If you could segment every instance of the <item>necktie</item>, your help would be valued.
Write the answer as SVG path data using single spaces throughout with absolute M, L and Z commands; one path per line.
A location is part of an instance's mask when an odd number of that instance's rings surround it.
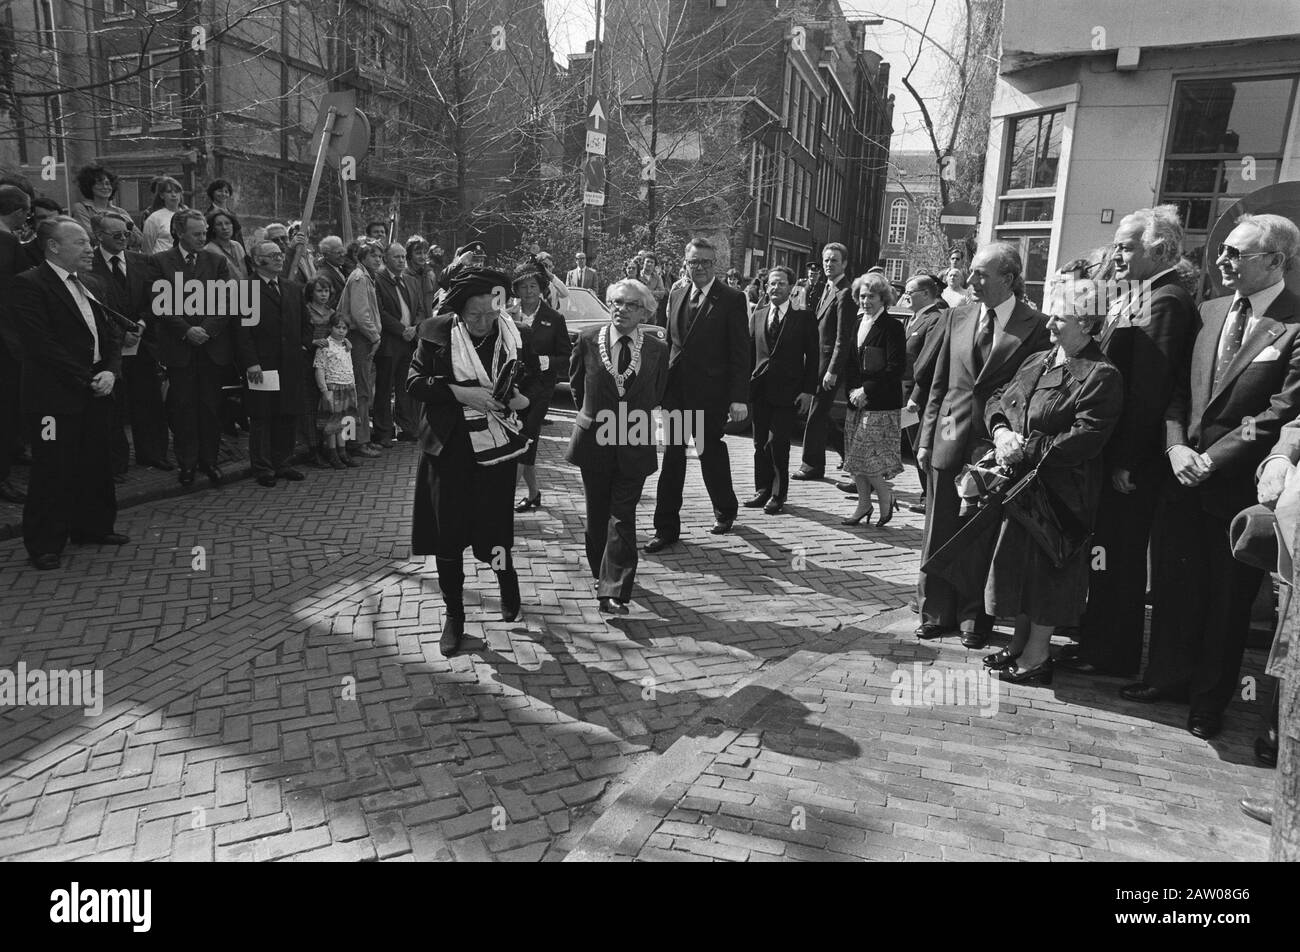
M 620 336 L 617 341 L 617 345 L 619 352 L 617 362 L 617 369 L 618 373 L 622 374 L 626 372 L 630 364 L 631 360 L 630 348 L 626 337 Z
M 819 304 L 819 309 L 828 302 L 830 298 L 834 295 L 836 287 L 834 283 L 828 280 L 824 285 Z
M 780 308 L 774 305 L 771 310 L 767 330 L 767 335 L 769 347 L 773 345 L 779 336 L 781 324 Z
M 689 332 L 698 315 L 702 298 L 702 294 L 699 288 L 695 287 L 692 291 L 688 308 L 686 332 Z
M 121 288 L 126 289 L 126 278 L 120 256 L 113 255 L 110 262 L 113 277 Z
M 992 311 L 985 309 L 981 318 L 981 323 L 977 335 L 974 355 L 975 365 L 975 372 L 977 376 L 981 372 L 989 357 L 992 348 L 994 332 L 994 320 Z
M 267 281 L 270 292 L 279 298 L 278 279 L 272 278 Z
M 187 268 L 193 268 L 195 265 L 197 254 L 190 252 L 186 254 L 185 260 Z
M 1249 298 L 1239 298 L 1233 305 L 1223 332 L 1221 352 L 1216 364 L 1214 382 L 1216 388 L 1227 369 L 1241 348 L 1243 342 L 1245 329 L 1251 314 Z

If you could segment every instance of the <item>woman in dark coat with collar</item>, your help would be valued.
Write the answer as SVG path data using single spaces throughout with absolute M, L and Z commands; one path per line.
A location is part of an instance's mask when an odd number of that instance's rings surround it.
M 515 512 L 524 512 L 541 506 L 541 495 L 536 476 L 535 462 L 540 431 L 559 376 L 567 373 L 572 345 L 563 316 L 546 302 L 545 295 L 553 279 L 544 264 L 533 258 L 519 266 L 514 275 L 513 289 L 520 302 L 513 315 L 518 325 L 531 331 L 532 345 L 541 366 L 539 397 L 530 406 L 524 419 L 524 435 L 532 440 L 527 452 L 519 458 L 519 468 L 528 492 L 515 505 Z
M 854 280 L 850 289 L 860 306 L 845 367 L 846 392 L 849 406 L 845 423 L 846 451 L 844 469 L 852 475 L 860 498 L 855 513 L 841 523 L 855 526 L 872 513 L 871 494 L 874 489 L 882 507 L 877 526 L 882 527 L 892 519 L 896 501 L 889 481 L 901 473 L 901 409 L 903 405 L 903 378 L 906 362 L 906 336 L 901 322 L 887 311 L 893 300 L 893 288 L 882 274 L 870 272 Z
M 500 588 L 502 620 L 516 621 L 522 612 L 518 579 L 512 562 L 513 530 L 512 500 L 518 459 L 528 447 L 516 411 L 523 411 L 540 398 L 541 371 L 527 328 L 520 330 L 504 310 L 509 277 L 500 272 L 483 268 L 464 268 L 455 274 L 443 305 L 445 311 L 422 322 L 407 381 L 407 392 L 422 405 L 418 434 L 421 451 L 413 513 L 412 555 L 436 555 L 439 584 L 444 599 L 444 624 L 440 647 L 445 657 L 457 653 L 464 633 L 463 554 L 465 547 L 495 570 Z M 492 398 L 492 384 L 511 359 L 519 360 L 518 379 L 505 405 Z
M 1053 313 L 1047 322 L 1054 348 L 1028 357 L 1013 379 L 987 403 L 985 418 L 999 462 L 1021 476 L 1038 466 L 1038 481 L 1051 500 L 1089 534 L 1095 522 L 1103 476 L 1102 451 L 1118 420 L 1124 399 L 1120 372 L 1105 357 L 1091 335 L 1105 318 L 1085 302 L 1062 300 L 1060 295 L 1048 304 Z M 1054 628 L 1076 626 L 1086 603 L 1091 549 L 1085 541 L 1058 569 L 1024 527 L 1004 512 L 985 592 L 986 610 L 995 617 L 1016 617 L 1015 635 L 1009 647 L 986 657 L 983 662 L 1011 683 L 1051 683 L 1049 641 Z

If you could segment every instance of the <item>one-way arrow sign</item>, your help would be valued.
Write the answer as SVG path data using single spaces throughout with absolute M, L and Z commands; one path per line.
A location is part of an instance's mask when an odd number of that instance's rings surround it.
M 588 104 L 586 130 L 594 132 L 604 132 L 607 124 L 606 116 L 601 103 L 596 96 L 590 96 Z

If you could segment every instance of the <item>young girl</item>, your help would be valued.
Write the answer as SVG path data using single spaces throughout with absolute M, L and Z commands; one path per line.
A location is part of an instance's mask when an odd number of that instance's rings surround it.
M 321 392 L 315 385 L 313 370 L 315 355 L 327 345 L 330 335 L 330 323 L 336 312 L 328 303 L 333 290 L 327 278 L 320 276 L 307 283 L 305 290 L 307 301 L 306 308 L 311 335 L 307 357 L 308 370 L 304 414 L 300 419 L 302 424 L 301 436 L 305 442 L 315 448 L 315 464 L 321 468 L 328 468 L 332 465 L 325 450 L 325 439 L 317 418 L 317 409 L 320 404 Z
M 346 451 L 345 421 L 351 419 L 354 428 L 358 413 L 357 398 L 347 320 L 336 314 L 329 321 L 329 336 L 324 346 L 317 350 L 314 360 L 314 373 L 317 387 L 321 394 L 318 412 L 318 424 L 324 436 L 326 459 L 333 468 L 357 467 L 361 465 Z

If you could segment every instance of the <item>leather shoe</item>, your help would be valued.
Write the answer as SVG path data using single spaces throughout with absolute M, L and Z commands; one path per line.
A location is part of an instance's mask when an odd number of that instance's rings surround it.
M 0 483 L 0 500 L 15 504 L 21 504 L 26 502 L 26 494 L 16 486 L 10 480 L 6 480 Z
M 598 598 L 599 611 L 604 614 L 613 614 L 624 615 L 629 614 L 629 609 L 627 605 L 613 598 L 603 596 Z
M 174 465 L 168 461 L 164 460 L 153 460 L 142 463 L 143 466 L 161 471 L 171 471 L 175 469 Z
M 975 630 L 967 631 L 963 630 L 961 633 L 961 644 L 968 649 L 978 650 L 986 647 L 992 632 Z
M 764 513 L 770 515 L 776 515 L 781 514 L 784 510 L 784 501 L 771 498 L 764 507 Z
M 710 530 L 710 533 L 716 535 L 727 534 L 731 529 L 734 521 L 733 519 L 717 520 L 714 525 Z
M 1103 675 L 1107 673 L 1104 669 L 1086 660 L 1077 653 L 1063 654 L 1056 656 L 1056 663 L 1059 668 L 1084 675 Z
M 1249 817 L 1265 824 L 1272 825 L 1274 809 L 1272 801 L 1254 798 L 1244 798 L 1239 803 L 1242 812 Z
M 907 507 L 911 512 L 923 514 L 926 512 L 926 505 L 923 500 L 922 502 L 909 504 Z
M 274 488 L 277 484 L 276 476 L 268 475 L 259 475 L 256 480 L 259 485 L 268 488 Z
M 120 546 L 130 543 L 129 537 L 121 533 L 112 532 L 99 535 L 73 535 L 69 537 L 74 544 L 93 545 L 109 545 Z
M 851 480 L 836 481 L 836 488 L 848 494 L 857 495 L 858 493 L 856 482 Z
M 955 630 L 936 624 L 921 624 L 915 631 L 917 639 L 928 640 L 942 637 L 953 632 Z
M 179 484 L 186 487 L 194 485 L 195 480 L 195 470 L 191 469 L 182 468 L 179 470 L 178 477 Z
M 1198 738 L 1208 740 L 1218 735 L 1221 730 L 1221 718 L 1219 714 L 1211 712 L 1192 712 L 1189 716 L 1187 726 L 1188 731 Z
M 656 535 L 645 545 L 643 550 L 647 553 L 654 554 L 676 544 L 676 539 L 670 540 L 664 539 Z
M 275 476 L 292 482 L 303 481 L 305 478 L 305 474 L 298 470 L 293 468 L 287 468 L 276 472 Z
M 763 508 L 772 496 L 769 492 L 759 492 L 743 502 L 743 506 L 747 508 Z
M 458 653 L 464 636 L 464 615 L 459 615 L 446 614 L 443 629 L 439 644 L 440 651 L 444 657 L 450 657 Z
M 801 468 L 800 470 L 791 475 L 793 479 L 802 481 L 809 480 L 821 480 L 824 476 L 824 470 L 814 470 Z
M 1254 750 L 1255 760 L 1259 765 L 1270 768 L 1276 768 L 1278 749 L 1277 744 L 1271 743 L 1266 737 L 1260 737 L 1255 740 Z
M 218 466 L 214 464 L 205 468 L 203 470 L 209 481 L 214 487 L 222 485 L 224 475 Z
M 61 564 L 61 557 L 57 554 L 43 554 L 30 557 L 33 566 L 39 570 L 47 570 L 58 569 Z
M 1152 703 L 1169 700 L 1180 700 L 1176 693 L 1167 691 L 1142 682 L 1137 682 L 1121 687 L 1119 694 L 1124 699 L 1141 703 Z

